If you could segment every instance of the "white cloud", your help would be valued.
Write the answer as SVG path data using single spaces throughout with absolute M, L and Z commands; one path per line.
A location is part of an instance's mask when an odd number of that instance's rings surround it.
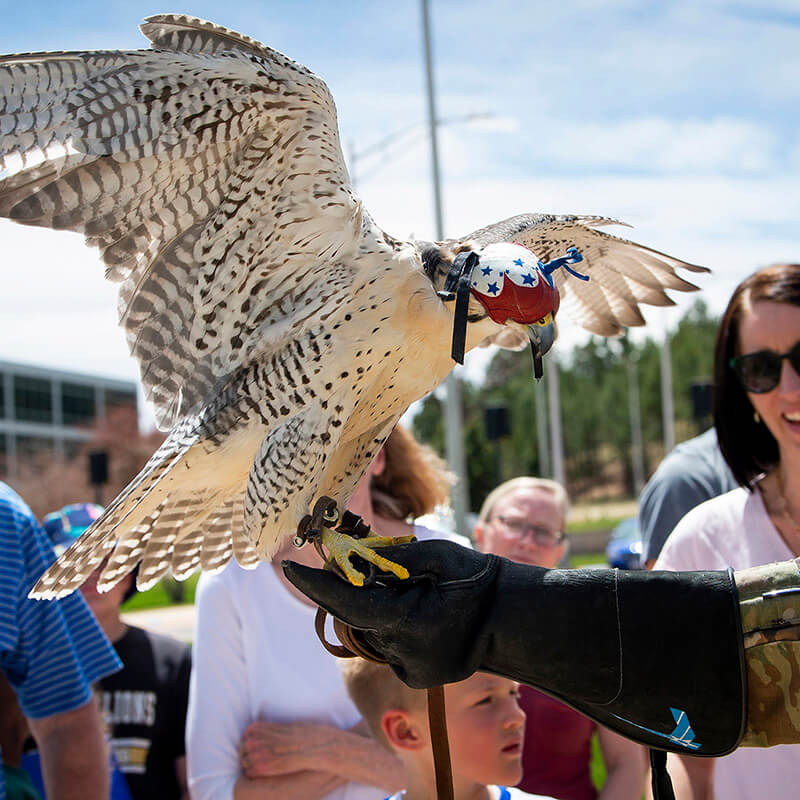
M 775 136 L 769 129 L 760 124 L 734 118 L 674 120 L 651 116 L 603 123 L 576 123 L 566 120 L 553 122 L 548 126 L 554 135 L 537 139 L 537 154 L 573 168 L 588 167 L 609 170 L 635 170 L 672 172 L 684 174 L 762 173 L 775 167 Z
M 103 267 L 95 250 L 88 249 L 78 235 L 14 225 L 6 220 L 0 220 L 0 239 L 3 251 L 3 291 L 0 295 L 0 358 L 129 379 L 137 377 L 137 367 L 128 354 L 122 331 L 117 327 L 116 286 L 103 280 Z

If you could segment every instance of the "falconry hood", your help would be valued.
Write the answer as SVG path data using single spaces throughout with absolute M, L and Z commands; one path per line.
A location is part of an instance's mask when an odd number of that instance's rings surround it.
M 526 327 L 532 349 L 535 377 L 539 378 L 543 375 L 541 359 L 549 350 L 555 338 L 554 319 L 559 307 L 559 293 L 551 274 L 557 268 L 563 266 L 574 276 L 584 280 L 589 279 L 569 268 L 566 264 L 580 262 L 582 257 L 575 247 L 569 248 L 564 257 L 544 263 L 528 248 L 516 243 L 503 242 L 491 244 L 478 251 L 467 251 L 457 254 L 440 296 L 446 300 L 456 299 L 454 324 L 452 358 L 459 363 L 463 363 L 467 305 L 471 294 L 482 305 L 491 319 L 501 325 L 512 323 Z

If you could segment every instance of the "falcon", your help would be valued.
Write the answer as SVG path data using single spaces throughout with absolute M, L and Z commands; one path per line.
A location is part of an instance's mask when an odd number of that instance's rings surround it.
M 32 595 L 49 599 L 67 594 L 103 563 L 99 589 L 108 589 L 139 562 L 138 587 L 145 590 L 169 572 L 181 580 L 197 569 L 220 570 L 233 555 L 244 568 L 271 557 L 298 529 L 322 497 L 340 510 L 407 406 L 436 387 L 463 353 L 480 344 L 532 345 L 535 362 L 550 348 L 559 303 L 584 328 L 607 337 L 644 322 L 639 304 L 671 305 L 666 289 L 695 290 L 676 270 L 707 270 L 597 230 L 615 220 L 594 216 L 524 214 L 446 242 L 402 241 L 375 224 L 352 189 L 342 155 L 333 100 L 324 82 L 300 64 L 244 35 L 189 16 L 166 14 L 148 17 L 141 28 L 152 47 L 133 51 L 60 52 L 4 56 L 0 60 L 0 215 L 22 224 L 78 231 L 100 252 L 107 279 L 117 282 L 119 319 L 159 427 L 170 434 L 142 470 L 85 533 L 40 579 Z M 363 579 L 348 559 L 354 551 L 383 569 L 402 570 L 373 552 L 379 537 L 359 541 L 327 527 L 323 545 L 354 583 Z

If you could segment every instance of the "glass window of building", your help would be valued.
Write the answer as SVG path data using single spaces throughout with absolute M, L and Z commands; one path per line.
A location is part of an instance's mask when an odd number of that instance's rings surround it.
M 5 418 L 5 387 L 4 374 L 0 371 L 0 418 Z
M 16 375 L 13 377 L 15 412 L 16 420 L 32 422 L 53 423 L 51 388 L 50 380 Z
M 20 464 L 43 458 L 52 456 L 54 449 L 54 440 L 46 437 L 26 436 L 21 435 L 17 437 L 17 453 Z
M 136 392 L 123 391 L 117 390 L 107 389 L 105 394 L 106 410 L 110 409 L 114 407 L 136 407 Z
M 95 417 L 95 391 L 93 386 L 64 382 L 62 386 L 62 406 L 63 424 L 72 425 L 88 422 Z

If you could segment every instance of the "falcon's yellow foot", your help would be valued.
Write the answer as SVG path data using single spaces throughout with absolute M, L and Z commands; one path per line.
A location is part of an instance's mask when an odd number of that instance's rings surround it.
M 375 552 L 374 548 L 411 542 L 415 540 L 414 536 L 396 537 L 368 536 L 364 538 L 358 539 L 338 531 L 323 527 L 321 531 L 321 543 L 328 552 L 330 559 L 336 563 L 350 583 L 356 586 L 363 586 L 366 577 L 351 564 L 350 557 L 355 554 L 384 572 L 390 572 L 401 579 L 407 579 L 409 574 L 406 568 L 379 555 Z

